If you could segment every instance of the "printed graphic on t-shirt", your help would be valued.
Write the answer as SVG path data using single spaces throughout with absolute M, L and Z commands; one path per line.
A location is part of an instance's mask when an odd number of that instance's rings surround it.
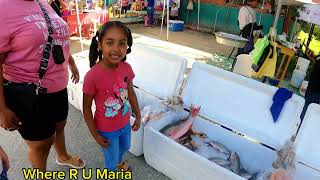
M 119 78 L 117 78 L 116 84 L 113 85 L 113 90 L 115 93 L 115 95 L 113 96 L 108 97 L 108 99 L 104 102 L 105 110 L 106 108 L 105 116 L 108 117 L 113 117 L 117 115 L 119 113 L 120 109 L 124 109 L 123 110 L 121 115 L 123 116 L 127 114 L 129 110 L 128 93 L 127 84 L 128 78 L 126 77 L 122 80 Z
M 68 28 L 68 24 L 56 14 L 49 14 L 51 24 L 54 30 L 54 39 L 53 43 L 56 45 L 60 45 L 63 47 L 69 46 L 70 45 L 70 41 L 69 39 L 63 40 L 62 41 L 63 37 L 67 37 L 70 33 Z M 23 19 L 28 22 L 33 22 L 34 24 L 38 29 L 43 31 L 43 36 L 46 43 L 48 40 L 48 35 L 49 35 L 47 23 L 45 19 L 42 14 L 38 13 L 37 15 L 36 13 L 31 15 L 23 17 L 25 18 Z M 38 48 L 40 48 L 39 53 L 42 54 L 45 46 L 45 44 L 43 44 Z

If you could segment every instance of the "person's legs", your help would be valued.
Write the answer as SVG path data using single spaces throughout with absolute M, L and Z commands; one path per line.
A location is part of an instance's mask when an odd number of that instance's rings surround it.
M 147 7 L 147 12 L 148 20 L 148 24 L 147 22 L 148 26 L 151 26 L 151 21 L 153 17 L 151 10 L 151 7 Z
M 66 124 L 66 120 L 61 122 L 60 122 L 56 124 L 56 134 L 54 143 L 54 147 L 56 151 L 58 157 L 56 158 L 61 161 L 69 159 L 69 156 L 67 152 L 65 143 L 64 128 Z
M 48 97 L 47 101 L 51 103 L 47 106 L 50 106 L 46 109 L 51 110 L 48 114 L 52 116 L 55 120 L 54 122 L 55 122 L 54 126 L 55 132 L 54 147 L 56 151 L 57 155 L 57 162 L 59 163 L 63 162 L 71 165 L 77 167 L 83 167 L 85 164 L 83 160 L 76 158 L 78 157 L 73 157 L 69 154 L 68 154 L 65 141 L 65 136 L 64 129 L 67 122 L 68 110 L 68 99 L 67 90 L 65 89 L 61 91 L 49 97 Z M 53 113 L 52 109 L 55 109 Z
M 70 154 L 69 155 L 66 148 L 65 139 L 64 128 L 66 124 L 66 121 L 63 121 L 56 124 L 56 134 L 54 142 L 54 147 L 56 151 L 57 155 L 57 161 L 60 162 L 64 162 L 73 158 Z M 79 159 L 78 158 L 78 162 L 75 164 L 72 165 L 78 167 L 83 167 L 85 164 L 83 160 Z
M 130 149 L 131 143 L 131 127 L 129 122 L 121 131 L 121 134 L 119 138 L 119 163 L 118 161 L 119 165 L 121 163 L 123 159 L 123 155 Z
M 102 148 L 105 160 L 105 167 L 110 171 L 116 171 L 119 160 L 119 134 L 121 134 L 117 131 L 113 132 L 99 132 L 100 135 L 105 138 L 109 140 L 109 147 L 105 148 Z
M 44 140 L 38 141 L 31 141 L 25 140 L 25 141 L 28 146 L 28 157 L 32 167 L 35 168 L 37 168 L 42 171 L 46 171 L 46 167 L 48 155 L 54 138 L 53 136 L 50 137 Z
M 154 7 L 151 7 L 150 21 L 150 25 L 153 26 L 154 24 Z

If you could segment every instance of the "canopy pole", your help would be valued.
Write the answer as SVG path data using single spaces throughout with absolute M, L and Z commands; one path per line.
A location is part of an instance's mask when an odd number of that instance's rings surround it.
M 80 38 L 80 42 L 82 51 L 83 52 L 84 48 L 83 50 L 82 35 L 82 25 L 80 21 L 79 8 L 78 4 L 78 0 L 76 0 L 76 10 L 78 25 Z

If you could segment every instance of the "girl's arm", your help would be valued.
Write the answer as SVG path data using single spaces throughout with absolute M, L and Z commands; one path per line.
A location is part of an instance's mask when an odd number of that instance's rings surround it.
M 4 163 L 4 165 L 7 171 L 10 167 L 9 158 L 8 157 L 4 150 L 1 148 L 1 145 L 0 148 L 0 161 L 1 159 Z
M 132 128 L 133 131 L 137 131 L 140 127 L 141 121 L 141 113 L 137 99 L 136 94 L 135 94 L 132 81 L 129 81 L 128 86 L 128 99 L 133 110 L 136 116 L 136 119 Z
M 99 144 L 103 147 L 108 147 L 108 140 L 107 140 L 99 135 L 97 131 L 94 123 L 93 116 L 91 108 L 92 107 L 93 95 L 90 95 L 83 93 L 83 111 L 85 120 L 91 134 L 98 144 Z

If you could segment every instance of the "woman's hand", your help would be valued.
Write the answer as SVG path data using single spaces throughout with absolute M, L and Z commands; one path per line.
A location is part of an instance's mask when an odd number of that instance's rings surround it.
M 72 74 L 71 78 L 73 83 L 75 83 L 75 84 L 79 82 L 80 77 L 78 69 L 72 56 L 70 54 L 69 61 L 69 68 Z
M 70 66 L 70 70 L 72 74 L 71 78 L 73 83 L 77 84 L 79 81 L 80 77 L 78 69 L 76 66 L 77 65 L 70 65 L 69 68 Z
M 7 108 L 2 108 L 4 109 L 0 111 L 0 126 L 6 130 L 11 131 L 17 130 L 22 123 L 21 122 L 18 118 L 14 112 Z

